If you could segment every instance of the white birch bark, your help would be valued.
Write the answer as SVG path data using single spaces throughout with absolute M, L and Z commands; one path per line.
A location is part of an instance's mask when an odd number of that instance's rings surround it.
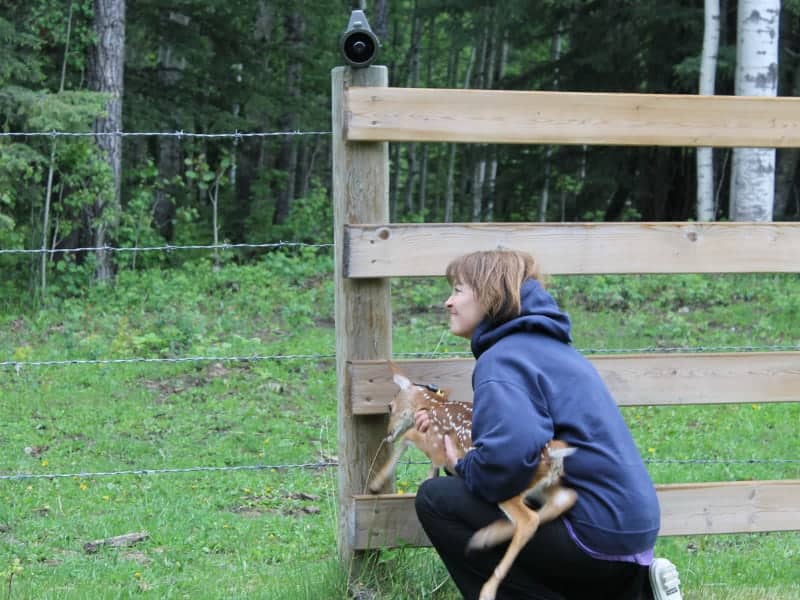
M 699 80 L 699 95 L 713 95 L 715 91 L 715 81 L 720 33 L 720 11 L 719 0 L 705 0 L 704 33 Z M 709 147 L 699 147 L 696 152 L 697 174 L 697 221 L 715 221 L 716 213 L 714 198 L 713 149 Z
M 739 0 L 737 15 L 737 61 L 735 85 L 735 95 L 760 96 L 776 96 L 778 80 L 778 51 L 780 0 Z M 775 148 L 736 148 L 733 153 L 730 201 L 730 219 L 736 221 L 772 221 L 775 177 Z

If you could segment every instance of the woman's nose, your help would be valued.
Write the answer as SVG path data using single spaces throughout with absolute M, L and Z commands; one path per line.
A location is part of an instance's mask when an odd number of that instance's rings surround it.
M 452 296 L 451 296 L 447 298 L 444 304 L 445 308 L 449 309 L 450 308 L 452 307 L 453 303 Z

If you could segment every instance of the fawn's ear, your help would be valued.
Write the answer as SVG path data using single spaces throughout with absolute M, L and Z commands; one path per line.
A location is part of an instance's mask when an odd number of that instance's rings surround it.
M 389 367 L 393 375 L 393 381 L 401 390 L 405 390 L 409 388 L 412 384 L 411 380 L 402 373 L 395 363 L 391 361 L 387 361 Z
M 410 379 L 409 379 L 403 374 L 398 372 L 394 372 L 393 376 L 393 380 L 396 385 L 402 390 L 407 390 L 413 385 Z

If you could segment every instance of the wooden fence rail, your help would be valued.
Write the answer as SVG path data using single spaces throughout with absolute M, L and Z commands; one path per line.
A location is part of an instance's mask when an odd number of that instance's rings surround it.
M 345 97 L 347 120 L 344 132 L 348 141 L 398 141 L 496 143 L 743 147 L 800 147 L 800 98 L 557 92 L 353 87 L 347 90 Z
M 742 352 L 738 353 L 680 353 L 588 356 L 620 406 L 762 403 L 800 402 L 800 352 Z M 352 413 L 364 415 L 387 413 L 389 402 L 397 390 L 385 361 L 351 361 L 348 366 L 350 386 L 348 399 Z M 411 380 L 433 383 L 452 392 L 452 398 L 472 402 L 471 375 L 474 359 L 396 360 Z
M 441 276 L 451 259 L 469 251 L 506 247 L 531 252 L 550 274 L 728 273 L 741 272 L 800 272 L 800 223 L 676 223 L 659 222 L 655 223 L 567 223 L 561 224 L 509 223 L 349 225 L 344 232 L 344 267 L 347 278 L 364 278 L 411 276 Z
M 394 391 L 385 362 L 391 358 L 391 306 L 388 281 L 390 277 L 442 276 L 449 260 L 468 251 L 504 247 L 528 251 L 539 259 L 549 274 L 800 272 L 800 223 L 746 223 L 388 224 L 388 141 L 759 147 L 800 147 L 800 98 L 762 98 L 412 89 L 386 88 L 386 67 L 371 67 L 358 73 L 342 67 L 333 71 L 334 222 L 336 253 L 336 309 L 340 479 L 339 486 L 339 549 L 346 561 L 360 550 L 399 545 L 424 545 L 428 543 L 414 515 L 413 496 L 392 494 L 393 482 L 379 495 L 364 495 L 369 469 L 386 454 L 380 442 L 385 435 L 387 405 Z M 675 405 L 800 401 L 800 352 L 745 352 L 741 353 L 612 355 L 590 357 L 620 405 Z M 662 535 L 800 530 L 800 480 L 689 483 L 657 486 L 662 508 Z M 412 378 L 451 388 L 457 398 L 470 400 L 472 359 L 400 361 Z
M 656 485 L 662 512 L 661 536 L 702 534 L 744 533 L 800 530 L 800 480 L 780 480 L 776 481 L 751 481 Z M 417 521 L 413 506 L 414 496 L 406 494 L 365 495 L 355 494 L 354 543 L 356 549 L 404 546 L 428 546 L 430 543 Z

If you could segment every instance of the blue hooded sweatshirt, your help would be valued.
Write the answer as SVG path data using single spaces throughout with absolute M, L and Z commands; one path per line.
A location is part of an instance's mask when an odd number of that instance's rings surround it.
M 660 525 L 660 511 L 655 489 L 623 417 L 601 378 L 591 363 L 572 347 L 569 318 L 536 280 L 528 280 L 522 286 L 522 310 L 519 316 L 500 324 L 485 320 L 476 327 L 471 340 L 472 351 L 477 361 L 473 373 L 473 448 L 455 466 L 470 491 L 490 502 L 496 503 L 521 493 L 530 481 L 544 446 L 549 440 L 557 438 L 576 448 L 577 452 L 566 458 L 563 483 L 578 492 L 577 504 L 565 515 L 568 529 L 589 552 L 607 557 L 629 557 L 652 552 Z

